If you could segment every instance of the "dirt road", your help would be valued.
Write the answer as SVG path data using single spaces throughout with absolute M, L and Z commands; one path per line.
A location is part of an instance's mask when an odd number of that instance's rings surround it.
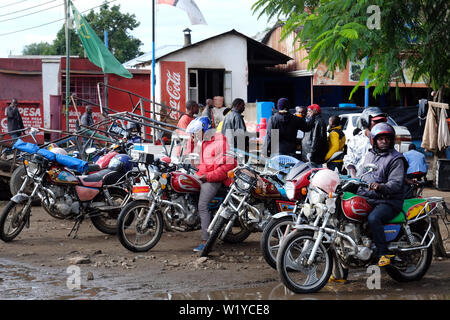
M 116 237 L 104 235 L 95 229 L 88 220 L 80 226 L 77 239 L 67 238 L 73 223 L 52 218 L 40 207 L 33 207 L 30 229 L 25 229 L 13 242 L 0 244 L 0 299 L 204 299 L 303 299 L 307 297 L 294 295 L 281 286 L 278 274 L 265 263 L 259 250 L 260 233 L 253 234 L 243 244 L 229 245 L 219 242 L 209 258 L 201 258 L 191 250 L 197 246 L 200 238 L 200 231 L 186 233 L 164 232 L 161 241 L 151 251 L 141 254 L 132 253 L 123 248 Z M 309 297 L 315 299 L 450 299 L 450 259 L 434 259 L 432 266 L 423 280 L 416 283 L 398 284 L 383 274 L 381 288 L 377 290 L 369 290 L 366 285 L 368 275 L 364 269 L 351 272 L 348 284 L 329 284 L 319 293 Z M 425 195 L 444 195 L 450 203 L 450 193 L 438 193 L 434 190 L 427 190 Z M 75 275 L 80 277 L 80 288 L 73 288 L 77 283 L 73 281 Z M 445 244 L 450 252 L 450 239 Z M 443 237 L 447 238 L 447 231 L 443 230 Z M 5 201 L 0 206 L 4 208 Z

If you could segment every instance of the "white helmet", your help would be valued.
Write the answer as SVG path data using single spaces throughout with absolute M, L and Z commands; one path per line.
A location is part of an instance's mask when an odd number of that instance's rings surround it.
M 56 154 L 68 155 L 67 154 L 67 152 L 63 149 L 58 147 L 54 147 L 50 149 L 50 151 Z
M 321 169 L 323 170 L 318 170 L 311 180 L 310 183 L 311 186 L 317 187 L 327 193 L 334 192 L 335 192 L 336 188 L 340 182 L 339 174 L 337 172 L 327 169 Z

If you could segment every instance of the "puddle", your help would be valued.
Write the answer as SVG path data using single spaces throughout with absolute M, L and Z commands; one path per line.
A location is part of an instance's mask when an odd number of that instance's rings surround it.
M 95 278 L 91 281 L 86 280 L 87 267 L 83 267 L 83 271 L 80 277 L 81 283 L 79 289 L 69 289 L 67 280 L 70 275 L 64 267 L 52 268 L 32 266 L 3 259 L 0 259 L 0 299 L 47 300 L 106 300 L 110 299 L 119 300 L 450 300 L 450 279 L 446 271 L 432 273 L 421 281 L 412 283 L 400 284 L 388 279 L 383 281 L 383 288 L 376 290 L 366 289 L 364 273 L 354 273 L 350 281 L 346 284 L 328 284 L 320 292 L 313 294 L 298 295 L 290 291 L 277 281 L 265 283 L 258 287 L 226 290 L 218 290 L 199 292 L 186 292 L 187 288 L 181 289 L 177 287 L 168 288 L 163 284 L 155 282 L 155 274 L 134 274 L 130 273 L 118 274 L 109 274 L 93 271 Z

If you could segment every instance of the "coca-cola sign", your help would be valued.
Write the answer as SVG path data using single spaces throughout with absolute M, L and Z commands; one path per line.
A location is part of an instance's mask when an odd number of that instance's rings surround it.
M 185 62 L 161 61 L 161 73 L 162 77 L 161 82 L 161 102 L 172 108 L 169 114 L 169 117 L 174 120 L 178 120 L 179 116 L 181 112 L 185 112 L 186 93 L 185 72 Z

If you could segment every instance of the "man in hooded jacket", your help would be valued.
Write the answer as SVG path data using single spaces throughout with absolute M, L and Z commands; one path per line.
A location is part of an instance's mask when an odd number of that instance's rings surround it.
M 273 153 L 277 153 L 276 151 L 278 146 L 278 153 L 282 155 L 287 155 L 297 157 L 296 153 L 297 145 L 297 134 L 298 130 L 302 130 L 304 132 L 310 131 L 314 123 L 309 119 L 302 118 L 295 116 L 289 112 L 290 105 L 288 98 L 280 98 L 277 103 L 278 112 L 271 116 L 268 122 L 266 139 L 263 147 L 263 151 L 267 156 L 271 155 L 273 149 Z M 272 137 L 272 130 L 278 130 L 278 141 L 275 145 L 274 137 Z
M 327 125 L 325 121 L 321 116 L 321 109 L 319 105 L 315 104 L 308 106 L 308 116 L 314 118 L 314 125 L 312 129 L 308 132 L 306 132 L 304 137 L 302 140 L 302 161 L 307 162 L 312 162 L 319 165 L 324 163 L 326 154 L 328 150 Z

